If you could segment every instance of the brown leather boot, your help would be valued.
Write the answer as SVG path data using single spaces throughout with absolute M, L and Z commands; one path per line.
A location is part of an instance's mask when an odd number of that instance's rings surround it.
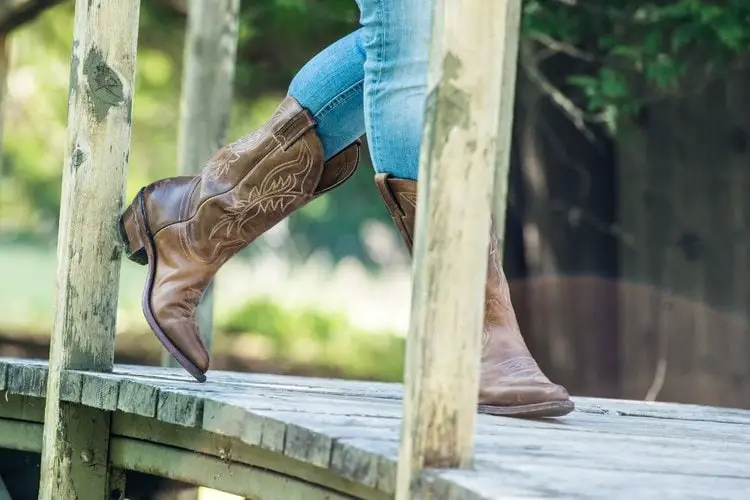
M 479 412 L 488 414 L 523 417 L 553 417 L 568 414 L 575 408 L 566 389 L 549 381 L 530 354 L 521 334 L 512 305 L 507 280 L 502 270 L 498 257 L 498 244 L 493 230 L 490 243 L 485 299 L 485 316 L 482 343 L 479 401 Z M 402 236 L 411 255 L 412 250 L 417 201 L 417 181 L 392 178 L 386 174 L 377 174 L 375 180 L 377 188 Z
M 220 150 L 208 161 L 200 175 L 175 177 L 158 181 L 142 189 L 125 212 L 121 220 L 123 236 L 129 249 L 129 258 L 141 264 L 148 264 L 149 270 L 141 304 L 146 319 L 160 341 L 182 366 L 202 383 L 209 366 L 209 357 L 200 337 L 195 318 L 195 311 L 206 289 L 221 266 L 235 254 L 290 214 L 321 194 L 341 184 L 354 173 L 359 160 L 359 140 L 324 164 L 322 145 L 314 129 L 315 121 L 293 98 L 287 97 L 264 126 Z

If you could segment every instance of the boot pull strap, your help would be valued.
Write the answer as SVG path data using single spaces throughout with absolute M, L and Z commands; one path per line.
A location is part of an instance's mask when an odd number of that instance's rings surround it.
M 316 121 L 308 111 L 303 109 L 297 113 L 290 119 L 277 129 L 273 130 L 273 137 L 279 144 L 284 151 L 288 150 L 293 144 L 316 125 Z
M 396 216 L 403 217 L 405 214 L 396 200 L 395 196 L 388 184 L 389 173 L 377 173 L 375 176 L 375 183 L 378 191 L 392 216 Z
M 386 173 L 378 173 L 375 177 L 375 181 L 376 187 L 384 202 L 399 232 L 410 255 L 412 254 L 413 246 L 413 235 L 411 234 L 414 228 L 409 228 L 406 219 L 407 215 L 398 202 L 394 193 L 389 184 L 388 180 L 390 176 Z

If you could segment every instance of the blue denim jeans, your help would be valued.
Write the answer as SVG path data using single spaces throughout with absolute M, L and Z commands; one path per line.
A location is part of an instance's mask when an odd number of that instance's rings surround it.
M 375 171 L 406 179 L 417 180 L 425 97 L 431 24 L 432 2 L 428 0 L 356 0 L 360 9 L 360 29 L 333 44 L 311 59 L 297 74 L 290 85 L 289 94 L 314 115 L 327 158 L 333 156 L 366 132 Z

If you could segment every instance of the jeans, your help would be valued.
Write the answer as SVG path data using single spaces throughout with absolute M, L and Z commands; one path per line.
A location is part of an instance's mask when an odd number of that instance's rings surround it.
M 288 93 L 312 113 L 317 122 L 317 130 L 328 158 L 342 150 L 366 132 L 371 156 L 375 170 L 405 179 L 417 180 L 426 88 L 432 7 L 430 0 L 357 0 L 360 11 L 360 29 L 336 42 L 311 59 L 294 78 Z

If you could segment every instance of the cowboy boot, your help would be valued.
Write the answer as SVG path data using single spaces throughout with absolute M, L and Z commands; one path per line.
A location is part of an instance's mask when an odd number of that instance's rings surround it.
M 209 365 L 209 356 L 202 342 L 195 319 L 196 308 L 214 276 L 225 262 L 287 216 L 321 194 L 343 183 L 354 173 L 359 160 L 359 140 L 324 164 L 323 148 L 316 132 L 314 118 L 292 98 L 286 97 L 269 121 L 257 130 L 222 148 L 208 161 L 199 175 L 175 177 L 158 181 L 141 189 L 121 218 L 121 228 L 130 259 L 143 265 L 148 264 L 148 275 L 142 299 L 142 309 L 149 324 L 163 345 L 188 372 L 203 383 Z
M 549 381 L 531 355 L 524 341 L 513 309 L 507 280 L 502 270 L 498 257 L 498 245 L 494 230 L 491 232 L 485 293 L 485 309 L 480 371 L 479 412 L 488 414 L 524 417 L 551 417 L 564 415 L 575 409 L 566 389 Z M 376 174 L 376 186 L 388 209 L 411 255 L 416 217 L 417 181 L 392 178 L 387 174 Z

